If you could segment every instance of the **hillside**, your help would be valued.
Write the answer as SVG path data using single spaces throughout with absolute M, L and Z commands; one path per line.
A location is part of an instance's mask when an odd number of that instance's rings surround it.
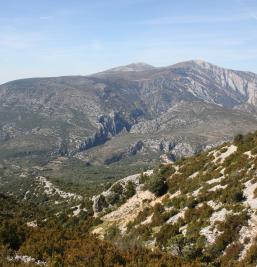
M 101 219 L 102 223 L 97 226 L 91 231 L 101 239 L 110 240 L 120 246 L 137 244 L 152 249 L 158 249 L 190 262 L 195 261 L 201 262 L 206 266 L 256 266 L 257 260 L 257 250 L 256 246 L 257 234 L 257 182 L 256 178 L 257 162 L 257 132 L 245 136 L 237 135 L 232 143 L 228 142 L 200 153 L 195 156 L 182 159 L 174 163 L 163 164 L 150 171 L 136 175 L 130 176 L 115 183 L 109 189 L 94 197 L 93 202 L 94 216 Z
M 25 170 L 13 164 L 2 166 L 0 170 L 0 265 L 7 266 L 86 266 L 90 260 L 92 267 L 106 266 L 175 267 L 221 266 L 252 267 L 257 265 L 257 250 L 256 246 L 257 230 L 257 181 L 256 177 L 257 163 L 257 132 L 246 135 L 237 135 L 232 142 L 227 142 L 201 152 L 194 156 L 183 158 L 177 161 L 157 165 L 154 169 L 131 175 L 117 181 L 107 183 L 97 179 L 90 181 L 80 182 L 80 186 L 56 179 L 57 172 L 80 177 L 83 168 L 79 165 L 70 169 L 69 159 L 63 157 L 53 161 L 44 166 Z M 61 162 L 65 162 L 66 166 L 63 170 Z

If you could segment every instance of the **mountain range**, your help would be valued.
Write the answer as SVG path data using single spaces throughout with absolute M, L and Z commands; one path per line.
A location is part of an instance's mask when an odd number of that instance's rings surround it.
M 0 159 L 17 158 L 27 156 L 35 156 L 46 155 L 50 157 L 61 156 L 76 158 L 90 165 L 99 165 L 125 162 L 131 164 L 139 161 L 145 163 L 162 160 L 177 159 L 187 155 L 191 155 L 211 146 L 230 139 L 237 133 L 244 133 L 255 130 L 257 125 L 257 75 L 253 73 L 226 69 L 222 68 L 201 60 L 193 60 L 166 67 L 155 67 L 141 62 L 115 68 L 88 76 L 70 76 L 51 78 L 34 78 L 11 81 L 0 86 Z

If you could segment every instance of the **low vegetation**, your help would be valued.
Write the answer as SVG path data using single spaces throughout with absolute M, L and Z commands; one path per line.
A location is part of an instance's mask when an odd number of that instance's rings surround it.
M 151 174 L 143 173 L 134 180 L 121 180 L 115 183 L 101 183 L 100 189 L 90 191 L 99 196 L 98 203 L 102 208 L 101 212 L 94 214 L 89 191 L 83 195 L 83 187 L 76 191 L 76 186 L 71 186 L 72 191 L 81 194 L 83 198 L 76 200 L 62 200 L 55 195 L 49 195 L 40 187 L 32 172 L 25 178 L 20 178 L 20 172 L 16 167 L 0 169 L 4 181 L 8 180 L 6 174 L 16 187 L 11 189 L 18 193 L 12 195 L 7 192 L 0 194 L 0 266 L 36 266 L 35 260 L 48 266 L 110 266 L 167 267 L 171 266 L 252 267 L 257 265 L 257 249 L 256 245 L 257 231 L 256 219 L 257 191 L 257 132 L 245 136 L 237 135 L 232 143 L 227 143 L 199 154 L 193 157 L 185 158 L 171 164 L 163 164 L 156 167 Z M 129 212 L 123 209 L 127 201 L 135 201 L 135 208 Z M 15 255 L 30 256 L 30 263 L 15 260 Z M 58 188 L 59 184 L 45 171 L 45 176 Z M 111 213 L 120 210 L 118 219 Z M 99 194 L 101 190 L 108 190 L 109 194 L 103 193 Z M 70 187 L 66 185 L 60 189 L 66 190 Z M 36 187 L 37 191 L 25 193 Z
M 154 169 L 153 174 L 149 175 L 141 174 L 140 182 L 145 185 L 143 190 L 148 190 L 155 194 L 155 201 L 144 201 L 145 208 L 132 220 L 126 226 L 126 233 L 123 238 L 137 241 L 137 243 L 150 248 L 155 248 L 189 263 L 198 263 L 202 266 L 256 266 L 257 260 L 255 243 L 253 236 L 257 235 L 257 225 L 254 229 L 249 225 L 255 217 L 255 204 L 257 185 L 256 173 L 257 167 L 256 149 L 257 145 L 257 132 L 245 136 L 237 135 L 232 143 L 226 143 L 216 148 L 201 153 L 196 156 L 182 159 L 172 164 L 161 165 Z M 111 239 L 118 244 L 117 239 Z M 115 225 L 119 229 L 122 225 Z

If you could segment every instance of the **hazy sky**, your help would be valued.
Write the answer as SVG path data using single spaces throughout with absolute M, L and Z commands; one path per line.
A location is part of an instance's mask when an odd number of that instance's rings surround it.
M 133 62 L 144 62 L 158 66 L 170 65 L 180 61 L 192 59 L 202 59 L 226 67 L 257 72 L 257 0 L 100 0 L 8 0 L 0 0 L 0 83 L 15 79 L 26 77 L 86 74 L 95 72 L 119 65 L 124 65 Z

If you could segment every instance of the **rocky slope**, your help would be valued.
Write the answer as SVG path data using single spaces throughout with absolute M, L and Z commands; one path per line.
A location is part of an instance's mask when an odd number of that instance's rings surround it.
M 257 132 L 244 136 L 238 135 L 232 143 L 228 142 L 194 156 L 172 163 L 160 165 L 152 171 L 131 176 L 117 182 L 106 191 L 93 198 L 95 217 L 101 218 L 102 222 L 91 231 L 100 238 L 108 239 L 120 245 L 133 243 L 151 248 L 158 248 L 169 253 L 180 257 L 190 262 L 196 260 L 208 266 L 256 266 L 257 214 Z M 133 194 L 127 197 L 127 185 L 129 180 L 134 189 Z
M 77 76 L 50 78 L 36 78 L 13 81 L 0 86 L 0 158 L 4 159 L 32 155 L 65 155 L 72 156 L 92 164 L 108 164 L 129 159 L 131 163 L 138 153 L 144 162 L 157 158 L 165 151 L 171 159 L 195 153 L 205 147 L 230 138 L 236 133 L 256 130 L 256 103 L 257 75 L 252 73 L 224 69 L 202 61 L 189 61 L 166 67 L 158 68 L 142 63 L 133 64 L 109 70 L 89 76 Z

